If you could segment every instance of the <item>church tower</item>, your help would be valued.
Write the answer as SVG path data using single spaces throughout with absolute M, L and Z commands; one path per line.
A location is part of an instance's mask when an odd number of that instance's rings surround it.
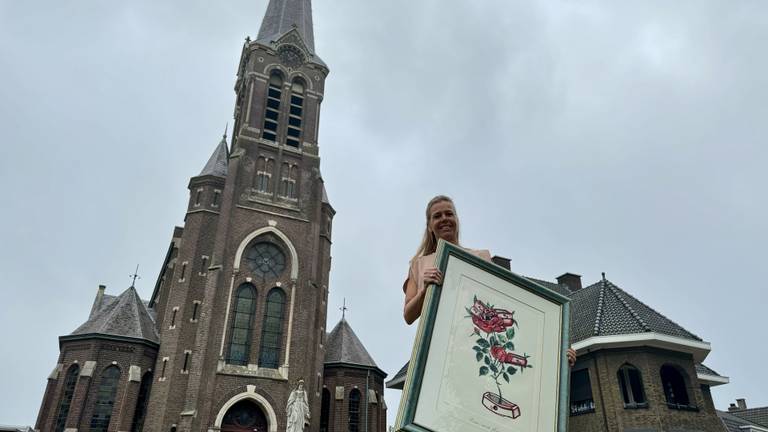
M 310 0 L 270 0 L 256 40 L 246 39 L 237 71 L 235 120 L 230 149 L 224 136 L 201 172 L 189 181 L 190 196 L 183 229 L 177 227 L 149 306 L 155 310 L 160 342 L 144 431 L 262 430 L 275 432 L 287 430 L 286 404 L 292 391 L 303 381 L 311 416 L 309 430 L 318 430 L 323 380 L 324 347 L 333 209 L 328 201 L 320 171 L 317 123 L 328 69 L 315 52 Z

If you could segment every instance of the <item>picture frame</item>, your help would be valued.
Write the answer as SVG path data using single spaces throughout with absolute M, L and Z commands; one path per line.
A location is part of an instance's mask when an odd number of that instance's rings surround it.
M 395 425 L 395 431 L 416 432 L 490 431 L 531 432 L 566 432 L 568 416 L 568 384 L 569 368 L 566 353 L 569 346 L 569 299 L 562 295 L 479 257 L 460 247 L 441 240 L 436 248 L 435 265 L 444 274 L 442 286 L 428 285 Z

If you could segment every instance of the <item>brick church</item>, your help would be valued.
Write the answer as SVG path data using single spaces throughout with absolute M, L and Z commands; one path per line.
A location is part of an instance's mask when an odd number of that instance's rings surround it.
M 99 287 L 88 319 L 71 334 L 60 337 L 60 357 L 48 381 L 35 429 L 42 431 L 180 431 L 347 431 L 384 432 L 386 425 L 386 408 L 383 397 L 385 373 L 378 367 L 344 318 L 328 333 L 326 327 L 332 222 L 335 212 L 328 199 L 320 170 L 318 120 L 328 68 L 315 51 L 310 0 L 270 0 L 256 40 L 245 41 L 237 71 L 234 133 L 229 144 L 224 136 L 198 176 L 189 179 L 189 201 L 183 228 L 176 227 L 150 300 L 141 299 L 133 286 L 116 296 L 106 294 L 104 286 Z

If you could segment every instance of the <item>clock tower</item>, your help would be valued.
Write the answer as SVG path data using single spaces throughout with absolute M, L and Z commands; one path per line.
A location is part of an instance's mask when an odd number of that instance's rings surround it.
M 155 310 L 160 339 L 145 431 L 235 430 L 244 428 L 274 431 L 286 431 L 286 404 L 302 379 L 310 412 L 320 413 L 321 400 L 332 220 L 335 213 L 328 200 L 320 171 L 318 120 L 328 68 L 315 52 L 310 0 L 270 0 L 258 37 L 244 41 L 235 84 L 235 125 L 230 145 L 224 136 L 201 172 L 189 181 L 190 196 L 183 229 L 177 227 L 149 306 Z M 319 430 L 319 416 L 310 417 L 310 430 Z

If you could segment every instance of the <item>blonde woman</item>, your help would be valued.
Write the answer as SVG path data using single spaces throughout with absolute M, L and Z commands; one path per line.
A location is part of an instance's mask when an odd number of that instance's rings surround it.
M 435 255 L 438 239 L 442 239 L 459 246 L 459 222 L 455 207 L 451 198 L 443 195 L 438 195 L 430 200 L 426 209 L 426 225 L 424 235 L 416 254 L 410 262 L 409 275 L 402 285 L 405 296 L 404 315 L 405 322 L 410 325 L 420 316 L 427 286 L 431 284 L 442 285 L 443 275 L 435 266 Z M 491 256 L 488 250 L 465 249 L 469 252 L 490 262 Z M 569 363 L 572 367 L 576 360 L 576 352 L 569 348 L 567 354 Z

